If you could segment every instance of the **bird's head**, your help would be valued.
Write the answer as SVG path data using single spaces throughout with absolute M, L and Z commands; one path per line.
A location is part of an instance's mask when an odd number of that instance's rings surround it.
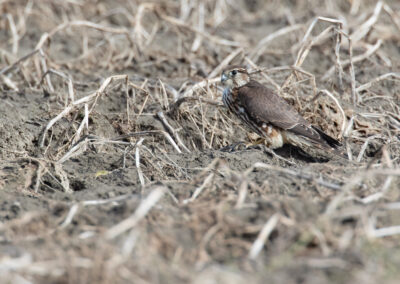
M 241 66 L 229 66 L 223 70 L 221 77 L 221 82 L 225 87 L 234 88 L 240 87 L 246 84 L 250 81 L 250 77 L 247 71 L 247 69 Z

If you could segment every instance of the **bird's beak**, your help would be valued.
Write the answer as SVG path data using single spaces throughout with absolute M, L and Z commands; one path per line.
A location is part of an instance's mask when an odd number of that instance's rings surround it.
M 228 80 L 228 78 L 225 74 L 224 72 L 221 76 L 221 83 L 223 83 Z

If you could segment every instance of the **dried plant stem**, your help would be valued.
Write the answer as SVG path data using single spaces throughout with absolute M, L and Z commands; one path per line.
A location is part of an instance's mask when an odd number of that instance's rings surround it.
M 258 162 L 253 165 L 253 168 L 257 169 L 258 168 L 262 168 L 279 172 L 291 176 L 310 181 L 314 181 L 318 184 L 322 186 L 326 187 L 330 189 L 337 190 L 341 189 L 341 185 L 339 184 L 324 181 L 322 178 L 314 178 L 312 175 L 304 173 L 297 172 L 293 170 L 283 168 L 275 166 L 273 166 L 263 163 Z
M 46 136 L 47 131 L 60 119 L 68 114 L 78 106 L 82 104 L 88 103 L 92 101 L 92 100 L 96 101 L 98 96 L 102 95 L 107 87 L 114 81 L 117 80 L 126 80 L 127 75 L 116 75 L 114 76 L 108 77 L 103 83 L 97 91 L 87 96 L 72 102 L 61 112 L 48 123 L 43 132 L 42 137 L 39 143 L 39 147 L 44 147 L 44 144 Z M 93 103 L 92 108 L 93 110 L 94 105 Z
M 214 177 L 214 173 L 210 173 L 204 180 L 201 186 L 197 187 L 192 196 L 188 199 L 183 200 L 183 204 L 187 204 L 194 201 L 201 193 L 206 186 L 208 186 Z
M 144 140 L 144 138 L 140 138 L 138 142 L 136 143 L 135 158 L 135 164 L 137 169 L 139 180 L 141 184 L 142 188 L 145 184 L 145 183 L 142 171 L 140 165 L 140 147 L 142 144 Z
M 248 182 L 246 178 L 244 177 L 243 177 L 241 182 L 239 186 L 238 192 L 239 192 L 237 201 L 235 207 L 236 209 L 240 209 L 243 205 L 245 201 L 247 193 L 248 186 Z
M 130 37 L 130 31 L 124 28 L 118 28 L 120 29 L 105 26 L 97 24 L 87 21 L 81 21 L 77 20 L 79 21 L 73 21 L 64 23 L 58 26 L 53 29 L 48 33 L 43 34 L 36 46 L 35 49 L 37 50 L 41 49 L 46 42 L 52 37 L 59 32 L 67 28 L 72 27 L 85 27 L 95 29 L 100 31 L 118 34 L 125 34 L 128 40 L 132 43 L 134 43 L 133 42 Z
M 42 82 L 46 76 L 50 74 L 54 74 L 62 78 L 68 82 L 68 94 L 70 102 L 74 102 L 75 98 L 75 93 L 73 84 L 72 80 L 69 75 L 67 75 L 62 72 L 52 69 L 48 69 L 43 75 L 41 80 L 39 81 Z M 68 98 L 66 98 L 65 100 L 66 106 L 69 102 L 68 101 Z
M 243 52 L 243 48 L 238 48 L 233 51 L 222 61 L 221 62 L 208 76 L 209 79 L 213 78 L 217 76 L 221 73 L 223 68 L 227 66 L 231 61 L 241 53 Z
M 8 21 L 12 36 L 12 52 L 14 55 L 17 54 L 19 46 L 19 37 L 16 26 L 14 20 L 13 16 L 10 14 L 6 14 L 7 19 Z
M 211 85 L 220 82 L 220 78 L 218 75 L 218 77 L 201 81 L 202 82 L 197 83 L 184 93 L 182 97 L 179 98 L 186 97 L 190 97 L 197 91 L 201 89 L 203 89 L 209 85 Z
M 327 90 L 321 90 L 320 92 L 325 94 L 327 95 L 333 100 L 340 111 L 342 118 L 342 124 L 340 133 L 340 137 L 343 137 L 346 127 L 346 123 L 347 121 L 345 113 L 339 102 L 335 97 L 333 94 L 332 94 Z
M 215 36 L 209 34 L 198 29 L 188 25 L 180 20 L 166 15 L 162 13 L 159 13 L 159 15 L 162 19 L 171 24 L 184 28 L 202 36 L 212 42 L 219 45 L 223 45 L 236 47 L 240 47 L 240 43 L 228 40 Z
M 251 57 L 252 61 L 257 61 L 259 57 L 265 50 L 268 44 L 277 38 L 287 34 L 298 30 L 304 28 L 304 24 L 297 24 L 286 27 L 285 27 L 268 35 L 260 40 L 254 49 L 249 57 L 250 59 Z
M 400 79 L 400 73 L 395 73 L 391 72 L 382 75 L 374 79 L 369 82 L 362 85 L 356 88 L 356 91 L 359 92 L 366 90 L 372 87 L 372 85 L 373 85 L 379 82 L 393 77 L 393 78 Z
M 364 60 L 368 58 L 379 49 L 382 44 L 382 40 L 379 39 L 374 45 L 368 47 L 367 51 L 364 53 L 360 55 L 356 56 L 352 58 L 353 60 L 351 61 L 350 59 L 342 61 L 342 67 L 344 68 L 351 64 L 353 64 Z M 335 67 L 333 66 L 322 76 L 322 80 L 327 80 L 331 76 L 335 69 Z
M 258 236 L 256 240 L 253 244 L 249 252 L 248 257 L 248 258 L 253 259 L 257 258 L 257 257 L 261 251 L 267 239 L 270 235 L 277 225 L 279 221 L 279 214 L 277 213 L 273 215 L 272 215 L 268 221 L 266 222 Z
M 11 65 L 7 66 L 0 70 L 0 75 L 6 74 L 13 70 L 15 68 L 21 63 L 25 61 L 31 57 L 33 56 L 40 51 L 39 49 L 35 49 L 19 59 Z
M 162 198 L 166 191 L 165 187 L 160 186 L 154 188 L 151 192 L 146 198 L 142 200 L 137 209 L 135 210 L 134 214 L 112 227 L 104 234 L 107 239 L 113 239 L 136 226 L 148 213 L 155 204 Z
M 353 43 L 355 43 L 361 39 L 366 36 L 366 34 L 370 31 L 371 27 L 375 24 L 379 16 L 383 6 L 383 1 L 379 1 L 376 5 L 373 13 L 371 17 L 365 22 L 361 25 L 360 25 L 358 29 L 353 32 L 350 36 L 351 39 Z
M 163 112 L 159 112 L 158 111 L 157 116 L 162 122 L 167 131 L 174 136 L 177 141 L 179 146 L 183 148 L 186 152 L 190 153 L 191 151 L 185 146 L 180 137 L 177 130 L 172 127 L 168 122 Z

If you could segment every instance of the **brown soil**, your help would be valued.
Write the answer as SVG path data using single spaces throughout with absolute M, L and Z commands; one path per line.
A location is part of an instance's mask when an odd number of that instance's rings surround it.
M 129 1 L 0 1 L 0 98 L 0 283 L 379 283 L 398 283 L 400 259 L 399 240 L 400 77 L 400 5 L 398 1 L 341 1 L 318 0 L 302 1 Z M 280 94 L 311 122 L 342 142 L 344 151 L 352 154 L 351 160 L 313 149 L 301 149 L 288 145 L 275 151 L 280 157 L 274 156 L 262 145 L 247 148 L 239 146 L 232 152 L 220 151 L 223 147 L 250 139 L 242 124 L 226 111 L 221 102 L 220 63 L 235 53 L 226 63 L 244 64 L 255 71 L 254 77 L 270 87 L 282 87 Z M 320 16 L 343 20 L 343 27 L 320 19 L 304 42 L 303 38 L 315 18 Z M 358 100 L 354 102 L 351 86 L 355 82 L 355 89 L 385 74 L 390 74 L 357 91 Z M 349 63 L 350 45 L 344 33 L 352 36 L 353 82 Z M 309 52 L 295 70 L 290 68 L 304 49 Z M 262 39 L 280 30 L 281 34 L 261 44 Z M 318 40 L 312 42 L 329 27 L 334 27 Z M 339 67 L 343 69 L 341 88 L 339 82 Z M 334 54 L 339 43 L 339 60 Z M 341 41 L 337 41 L 338 31 L 342 32 Z

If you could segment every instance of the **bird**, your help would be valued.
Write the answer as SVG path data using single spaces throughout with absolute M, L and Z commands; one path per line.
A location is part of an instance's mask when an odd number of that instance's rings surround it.
M 339 141 L 325 133 L 319 128 L 313 125 L 304 118 L 287 102 L 275 92 L 265 86 L 252 78 L 246 68 L 242 66 L 228 66 L 222 71 L 221 78 L 221 82 L 224 87 L 222 98 L 224 105 L 245 124 L 247 128 L 259 135 L 264 141 L 265 145 L 269 148 L 273 150 L 281 147 L 285 144 L 290 144 L 301 148 L 305 146 L 316 147 L 343 156 L 342 152 L 338 149 L 342 146 Z

